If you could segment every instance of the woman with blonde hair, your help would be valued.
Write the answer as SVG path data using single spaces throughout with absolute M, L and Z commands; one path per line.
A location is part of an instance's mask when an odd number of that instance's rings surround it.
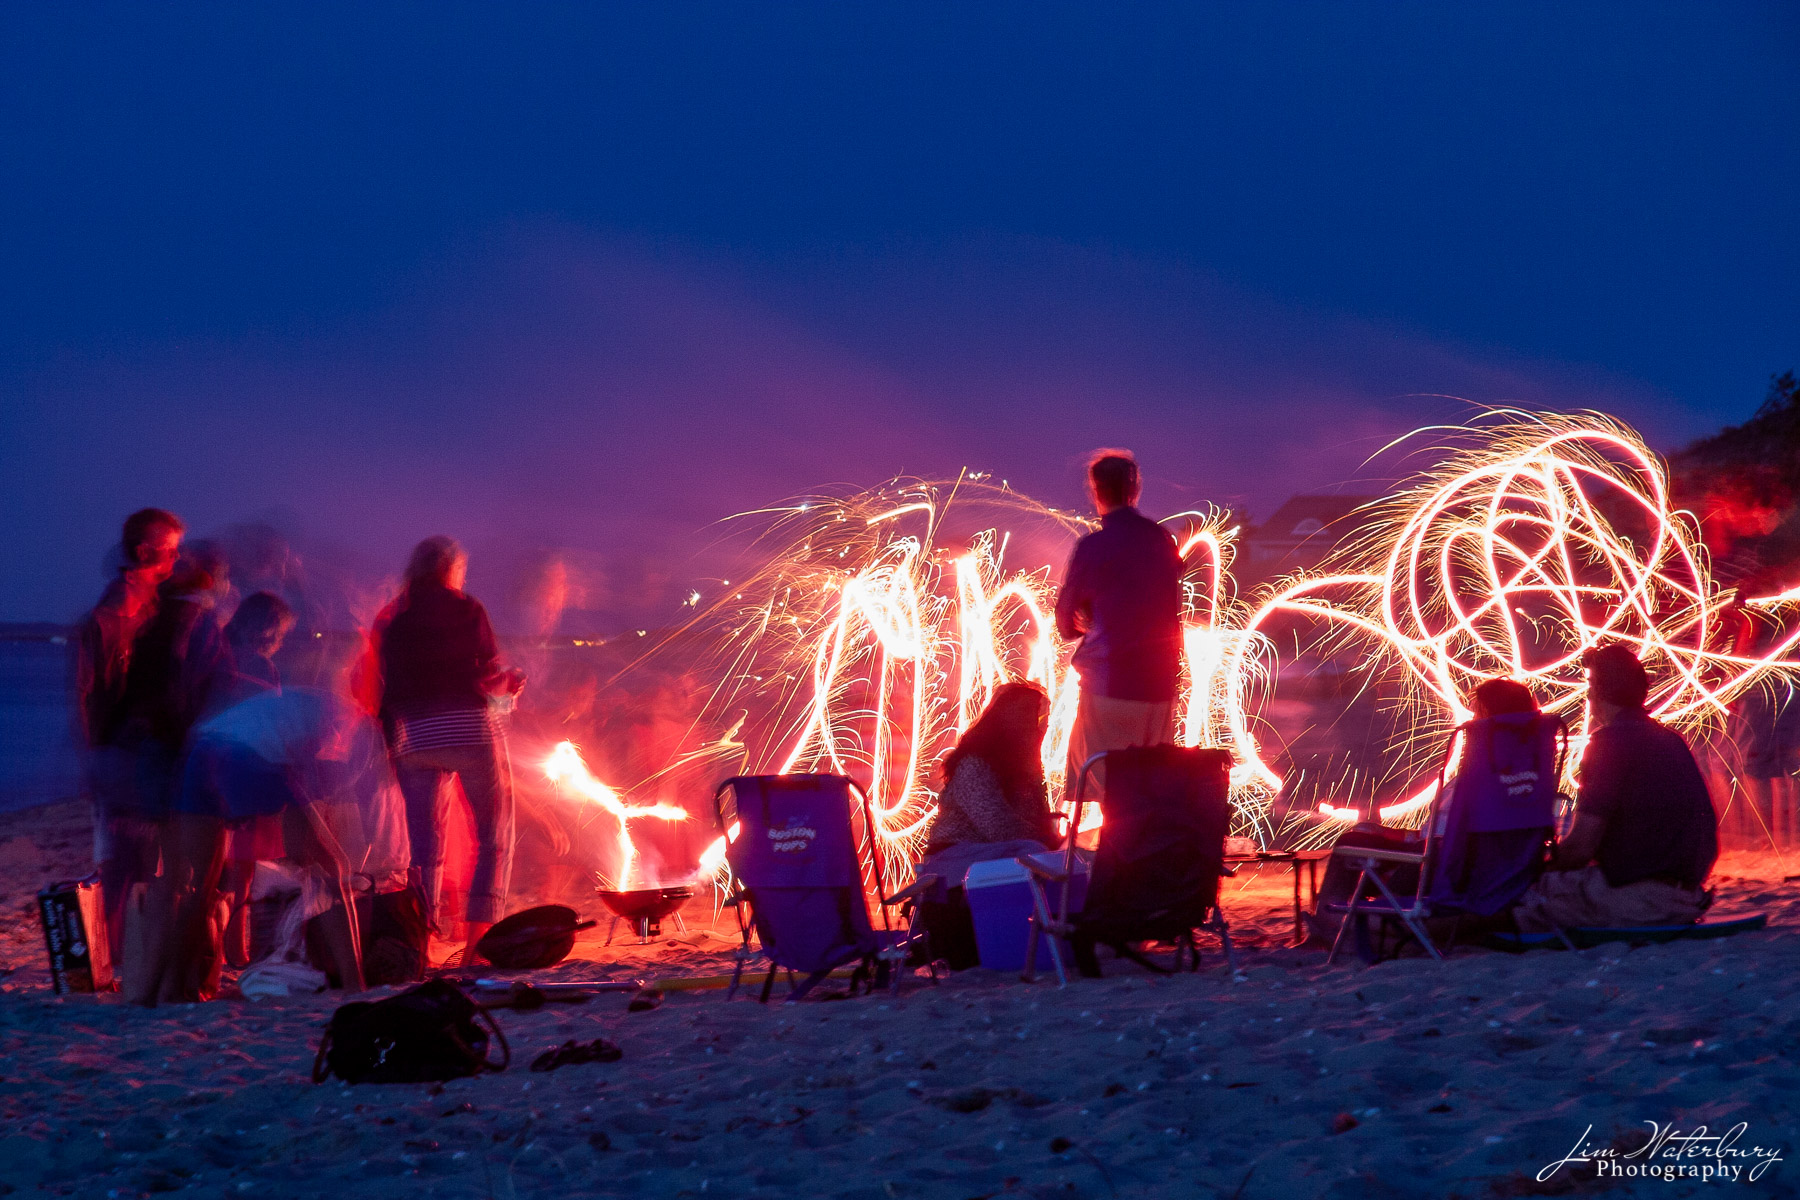
M 452 538 L 437 536 L 420 541 L 409 559 L 404 589 L 376 634 L 381 678 L 380 714 L 388 730 L 397 778 L 405 800 L 412 851 L 430 917 L 446 933 L 459 917 L 446 911 L 443 893 L 443 842 L 448 813 L 450 779 L 456 776 L 468 801 L 476 838 L 476 860 L 464 914 L 465 966 L 476 962 L 475 943 L 503 915 L 510 883 L 515 836 L 514 797 L 505 737 L 491 698 L 515 696 L 524 685 L 523 673 L 500 666 L 496 640 L 485 607 L 463 591 L 468 557 Z

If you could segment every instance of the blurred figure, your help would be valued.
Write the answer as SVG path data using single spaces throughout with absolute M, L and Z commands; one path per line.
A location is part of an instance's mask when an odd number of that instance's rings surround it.
M 121 532 L 119 573 L 81 623 L 74 641 L 76 710 L 89 756 L 89 782 L 95 808 L 95 856 L 99 869 L 113 962 L 119 963 L 126 902 L 132 883 L 149 881 L 158 864 L 154 822 L 144 816 L 139 794 L 145 773 L 139 746 L 125 736 L 125 695 L 134 642 L 156 611 L 158 590 L 175 569 L 185 528 L 181 520 L 167 510 L 147 508 L 129 515 Z
M 491 697 L 510 703 L 524 685 L 523 672 L 502 669 L 489 617 L 480 603 L 463 592 L 468 558 L 455 541 L 442 536 L 425 539 L 414 550 L 406 570 L 405 587 L 375 632 L 381 691 L 379 710 L 390 736 L 395 768 L 405 801 L 414 866 L 418 868 L 430 916 L 445 929 L 452 920 L 443 905 L 444 839 L 451 776 L 459 780 L 473 818 L 477 850 L 466 908 L 464 964 L 477 963 L 476 942 L 503 915 L 509 888 L 515 837 L 514 799 L 506 742 Z
M 1519 928 L 1527 933 L 1573 927 L 1622 927 L 1697 922 L 1712 900 L 1704 885 L 1718 854 L 1717 820 L 1704 779 L 1684 739 L 1646 714 L 1649 676 L 1628 647 L 1615 643 L 1589 649 L 1582 658 L 1588 673 L 1589 739 L 1581 761 L 1574 827 L 1556 848 L 1554 860 L 1513 912 Z
M 370 723 L 352 705 L 313 689 L 265 690 L 197 725 L 172 800 L 164 846 L 164 866 L 149 913 L 143 972 L 127 979 L 127 998 L 140 1004 L 211 999 L 217 993 L 221 961 L 220 931 L 214 917 L 230 837 L 256 822 L 273 822 L 281 837 L 271 857 L 285 857 L 310 870 L 306 910 L 315 914 L 326 964 L 347 990 L 361 991 L 363 980 L 352 878 L 362 867 L 362 849 L 354 862 L 336 809 L 358 812 L 365 756 L 352 755 L 358 723 Z
M 1085 759 L 1106 750 L 1172 742 L 1182 642 L 1180 619 L 1182 566 L 1173 535 L 1134 508 L 1140 492 L 1140 471 L 1134 458 L 1127 451 L 1103 451 L 1092 460 L 1088 471 L 1091 496 L 1102 527 L 1078 540 L 1055 605 L 1058 631 L 1065 640 L 1081 639 L 1071 663 L 1080 675 L 1080 699 L 1068 757 L 1068 795 L 1072 794 Z M 1103 786 L 1103 775 L 1096 770 L 1095 782 Z
M 132 817 L 155 830 L 162 872 L 153 879 L 155 858 L 150 860 L 141 945 L 148 953 L 166 937 L 176 902 L 169 865 L 181 832 L 170 819 L 191 731 L 226 684 L 231 672 L 222 629 L 212 609 L 216 600 L 215 579 L 207 569 L 183 557 L 158 590 L 157 609 L 136 636 L 127 673 L 119 740 L 134 750 L 138 770 Z M 127 988 L 134 998 L 141 998 L 142 982 L 152 971 L 133 976 L 150 958 L 134 963 L 130 930 L 121 934 L 122 961 Z
M 281 677 L 273 659 L 296 623 L 295 613 L 281 597 L 269 592 L 257 592 L 243 598 L 224 630 L 230 669 L 224 673 L 208 709 L 221 713 L 256 696 L 281 690 Z M 281 858 L 283 843 L 280 821 L 270 817 L 248 819 L 232 828 L 227 838 L 220 887 L 227 910 L 223 940 L 224 961 L 236 968 L 247 964 L 249 956 L 248 904 L 256 861 Z
M 232 701 L 247 698 L 260 690 L 279 690 L 281 680 L 273 658 L 295 625 L 296 617 L 290 606 L 279 596 L 269 592 L 257 592 L 243 599 L 225 629 L 225 638 L 230 656 Z

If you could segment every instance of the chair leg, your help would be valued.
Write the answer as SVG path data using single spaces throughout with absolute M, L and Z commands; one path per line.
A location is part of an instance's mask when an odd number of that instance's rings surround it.
M 1365 862 L 1350 894 L 1350 903 L 1342 918 L 1328 955 L 1326 966 L 1332 965 L 1341 943 L 1360 902 L 1363 885 L 1370 875 L 1370 866 Z
M 770 996 L 777 969 L 772 963 L 761 991 L 760 1002 L 766 1004 Z
M 1052 931 L 1047 897 L 1040 881 L 1034 877 L 1030 881 L 1034 905 L 1022 974 L 1022 979 L 1028 982 L 1035 981 L 1035 964 L 1039 936 L 1046 938 L 1059 988 L 1067 988 L 1067 977 L 1057 937 Z
M 1439 953 L 1419 919 L 1409 910 L 1404 910 L 1397 899 L 1378 873 L 1371 877 L 1381 893 L 1404 925 L 1420 942 L 1434 960 L 1443 961 L 1443 955 Z
M 728 1002 L 733 998 L 740 982 L 746 959 L 746 955 L 740 954 L 736 956 L 734 969 L 726 998 Z
M 1238 970 L 1228 925 L 1221 909 L 1216 906 L 1214 910 L 1217 929 L 1227 961 L 1229 970 L 1234 981 L 1238 975 Z

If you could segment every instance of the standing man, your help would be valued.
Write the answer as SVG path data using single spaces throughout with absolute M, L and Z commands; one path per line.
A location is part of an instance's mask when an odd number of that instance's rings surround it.
M 1080 679 L 1080 699 L 1067 762 L 1070 795 L 1086 758 L 1106 750 L 1172 742 L 1181 653 L 1181 562 L 1173 536 L 1134 507 L 1140 492 L 1139 466 L 1128 451 L 1104 450 L 1091 460 L 1088 471 L 1090 492 L 1102 526 L 1076 543 L 1057 602 L 1057 627 L 1063 639 L 1082 639 L 1072 661 Z
M 148 508 L 129 515 L 122 530 L 120 572 L 81 623 L 75 642 L 76 710 L 89 755 L 89 784 L 95 808 L 96 851 L 113 960 L 119 962 L 125 902 L 133 882 L 147 882 L 157 867 L 157 831 L 154 822 L 145 818 L 140 797 L 146 770 L 126 728 L 126 687 L 134 641 L 157 611 L 158 589 L 174 572 L 184 531 L 182 520 L 164 509 Z

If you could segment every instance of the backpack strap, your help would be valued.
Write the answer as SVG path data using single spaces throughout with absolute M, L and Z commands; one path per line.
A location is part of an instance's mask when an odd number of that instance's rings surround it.
M 330 1076 L 331 1072 L 327 1059 L 332 1042 L 332 1032 L 329 1024 L 323 1035 L 312 1069 L 312 1079 L 315 1084 L 323 1083 Z
M 510 1063 L 511 1056 L 509 1044 L 490 1012 L 486 1008 L 476 1007 L 476 1019 L 485 1025 L 500 1046 L 502 1057 L 497 1064 L 489 1058 L 483 1058 L 479 1063 L 479 1069 L 497 1073 L 505 1070 Z

